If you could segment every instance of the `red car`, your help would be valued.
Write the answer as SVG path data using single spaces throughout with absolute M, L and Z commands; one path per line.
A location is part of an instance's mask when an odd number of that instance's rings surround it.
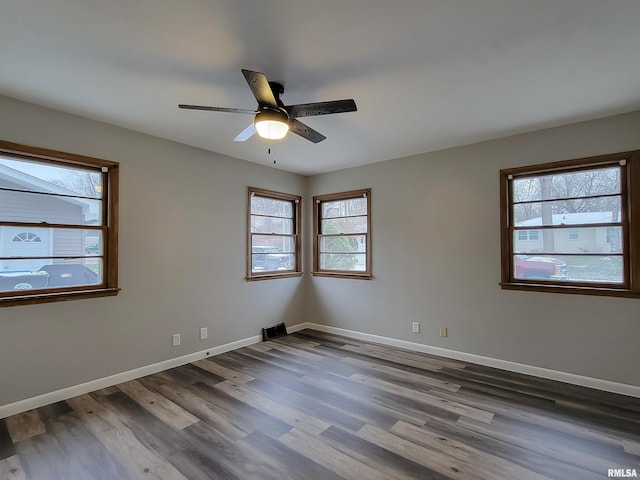
M 551 257 L 537 256 L 515 255 L 515 278 L 526 279 L 561 280 L 566 280 L 568 279 L 566 262 L 556 258 Z

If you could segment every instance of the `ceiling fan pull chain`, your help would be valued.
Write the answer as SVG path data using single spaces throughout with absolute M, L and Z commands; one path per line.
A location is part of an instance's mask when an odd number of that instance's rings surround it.
M 269 145 L 267 151 L 268 151 L 268 155 L 271 155 L 271 148 Z M 275 167 L 276 163 L 275 154 L 273 160 L 273 164 Z

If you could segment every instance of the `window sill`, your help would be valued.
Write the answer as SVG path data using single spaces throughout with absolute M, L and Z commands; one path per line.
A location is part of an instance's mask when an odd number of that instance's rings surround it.
M 312 275 L 318 277 L 327 277 L 340 278 L 351 279 L 372 280 L 373 276 L 369 273 L 362 273 L 340 272 L 335 272 L 321 271 L 319 272 L 312 272 Z
M 607 296 L 631 298 L 640 298 L 640 292 L 626 289 L 620 289 L 608 287 L 580 286 L 573 286 L 529 283 L 507 282 L 503 282 L 499 284 L 503 290 L 515 290 L 539 292 L 550 293 L 558 293 L 584 295 Z
M 286 272 L 282 273 L 273 273 L 258 275 L 254 275 L 250 277 L 246 277 L 246 281 L 257 281 L 273 279 L 282 278 L 289 278 L 300 277 L 304 274 L 301 272 Z
M 93 298 L 116 296 L 120 290 L 119 288 L 102 288 L 104 289 L 86 290 L 82 290 L 70 292 L 57 292 L 43 293 L 28 295 L 4 297 L 0 297 L 0 307 L 7 307 L 21 305 L 26 305 L 55 302 Z

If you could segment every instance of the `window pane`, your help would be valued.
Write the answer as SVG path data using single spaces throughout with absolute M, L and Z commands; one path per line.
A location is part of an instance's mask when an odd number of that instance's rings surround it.
M 363 235 L 341 235 L 339 236 L 324 236 L 320 237 L 319 249 L 321 253 L 328 252 L 341 253 L 362 252 L 366 252 L 366 237 Z
M 102 231 L 94 230 L 83 230 L 83 255 L 103 255 L 103 246 Z
M 558 255 L 552 256 L 536 256 L 514 255 L 514 276 L 518 279 L 556 280 L 586 283 L 590 282 L 601 283 L 623 283 L 624 279 L 623 268 L 623 257 L 619 255 L 582 256 L 578 255 L 566 256 Z
M 366 271 L 366 253 L 344 254 L 320 253 L 320 270 L 336 270 L 359 271 Z
M 80 196 L 98 199 L 102 197 L 102 174 L 94 170 L 70 167 L 57 166 L 22 160 L 14 160 L 0 156 L 0 188 L 8 188 L 26 191 Z
M 102 230 L 87 230 L 71 228 L 38 228 L 18 226 L 0 226 L 0 257 L 59 257 L 95 256 L 102 255 Z M 4 261 L 0 259 L 0 270 L 2 270 Z M 25 260 L 25 262 L 39 262 L 32 260 Z
M 257 254 L 252 254 L 252 272 L 270 272 L 282 270 L 293 270 L 295 263 L 294 258 L 294 254 L 259 253 Z
M 566 200 L 539 203 L 519 204 L 514 205 L 514 226 L 525 226 L 589 224 L 619 222 L 621 218 L 621 204 L 619 195 L 614 197 L 603 197 L 586 199 Z
M 321 221 L 321 233 L 324 234 L 351 233 L 367 233 L 367 216 L 358 216 L 356 217 L 332 218 Z
M 258 216 L 252 215 L 251 218 L 251 233 L 266 233 L 289 234 L 293 234 L 293 226 L 294 224 L 293 219 Z
M 252 253 L 295 253 L 295 237 L 274 236 L 252 235 Z
M 513 239 L 514 245 L 514 253 L 532 253 L 543 252 L 548 254 L 565 253 L 621 253 L 623 248 L 622 241 L 622 227 L 584 227 L 582 228 L 562 228 L 541 230 L 538 239 L 534 241 L 530 235 L 528 240 L 521 239 L 519 231 L 514 231 Z
M 0 221 L 15 222 L 52 223 L 78 225 L 102 225 L 102 201 L 82 198 L 62 197 L 28 193 L 0 190 Z
M 49 258 L 36 260 L 3 260 L 0 269 L 0 291 L 24 290 L 95 285 L 102 283 L 103 273 L 102 258 L 93 258 L 82 260 L 65 261 L 58 259 Z
M 514 202 L 531 201 L 548 199 L 582 197 L 613 194 L 620 194 L 620 166 L 598 168 L 568 173 L 559 173 L 514 179 L 512 185 Z
M 367 199 L 363 197 L 336 201 L 324 202 L 322 204 L 322 218 L 327 218 L 351 216 L 363 215 L 367 215 Z
M 314 205 L 318 219 L 314 226 L 314 234 L 317 241 L 314 242 L 314 272 L 320 275 L 324 272 L 331 273 L 338 277 L 343 276 L 347 278 L 371 278 L 369 267 L 370 261 L 368 246 L 368 233 L 370 189 L 361 190 L 314 197 Z
M 278 277 L 280 273 L 300 272 L 300 264 L 298 256 L 299 208 L 300 197 L 287 194 L 249 188 L 249 209 L 248 240 L 251 247 L 248 260 L 247 280 L 254 278 L 261 278 Z
M 258 196 L 256 195 L 251 197 L 251 214 L 281 217 L 293 218 L 293 202 Z

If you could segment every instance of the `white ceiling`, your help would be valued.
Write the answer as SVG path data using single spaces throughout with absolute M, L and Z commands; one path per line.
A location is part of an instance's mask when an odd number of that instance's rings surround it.
M 640 0 L 125 0 L 0 0 L 0 94 L 20 99 L 269 166 L 276 159 L 278 168 L 308 175 L 639 109 L 640 105 Z M 267 153 L 268 142 L 255 136 L 242 144 L 231 140 L 252 121 L 251 115 L 179 110 L 176 104 L 184 103 L 253 109 L 257 105 L 241 73 L 241 67 L 264 72 L 269 79 L 285 84 L 284 104 L 355 98 L 358 112 L 302 119 L 329 138 L 316 145 L 290 133 L 283 141 L 271 142 L 272 156 Z

